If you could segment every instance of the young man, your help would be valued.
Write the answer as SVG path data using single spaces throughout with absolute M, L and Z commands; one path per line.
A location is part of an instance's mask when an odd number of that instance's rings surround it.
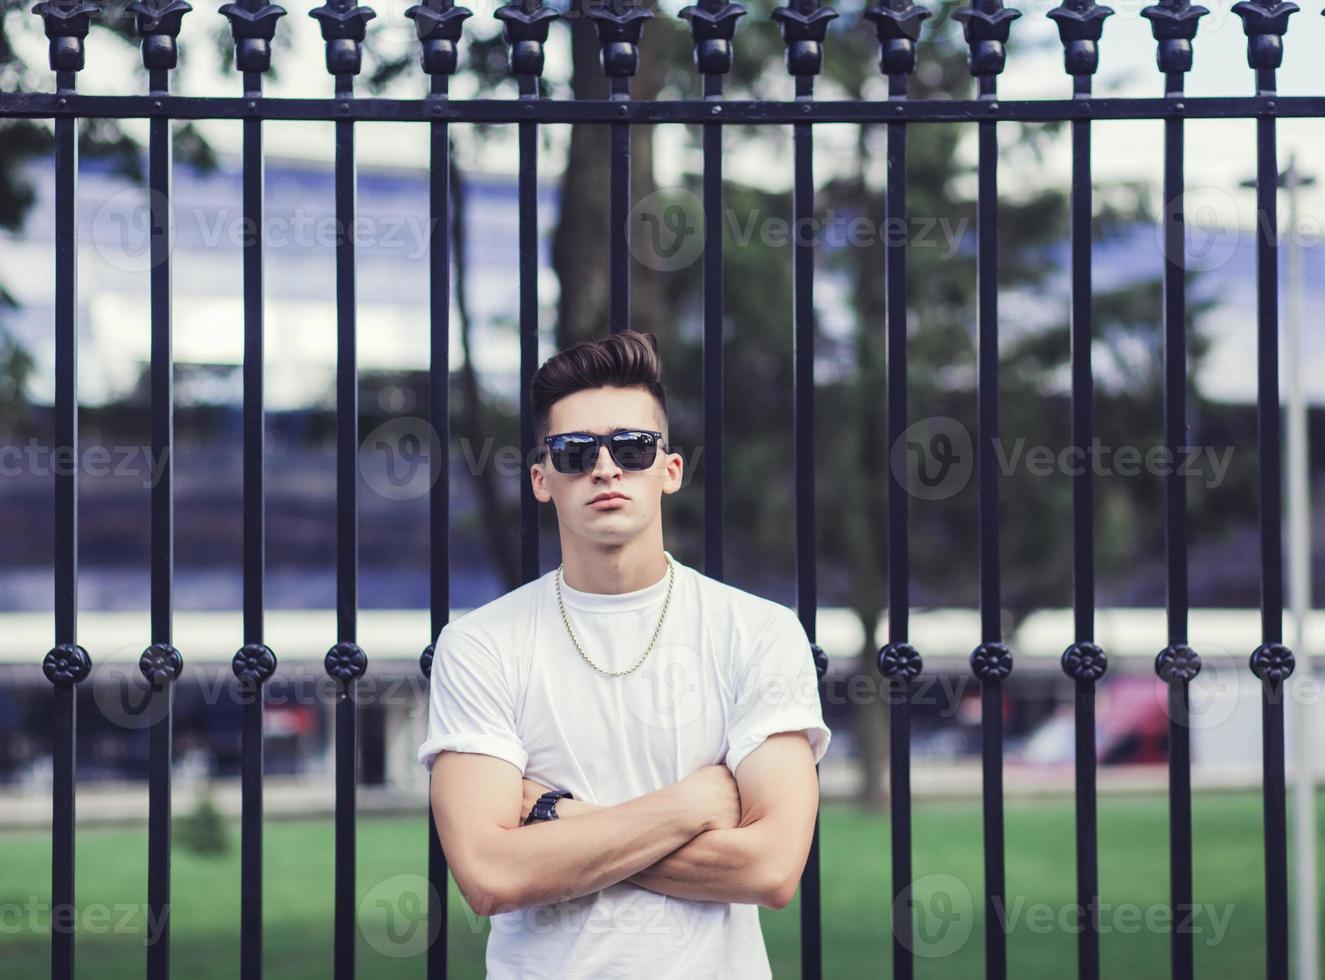
M 791 609 L 713 579 L 682 563 L 664 549 L 660 498 L 682 488 L 683 459 L 668 447 L 668 420 L 655 337 L 627 331 L 555 354 L 537 371 L 530 394 L 540 455 L 529 471 L 535 496 L 556 509 L 563 564 L 550 572 L 448 623 L 438 636 L 431 676 L 428 732 L 417 761 L 431 770 L 431 802 L 440 840 L 461 892 L 476 914 L 492 917 L 485 961 L 488 979 L 759 980 L 771 977 L 757 907 L 782 908 L 792 899 L 807 858 L 818 804 L 817 765 L 829 744 L 808 637 Z

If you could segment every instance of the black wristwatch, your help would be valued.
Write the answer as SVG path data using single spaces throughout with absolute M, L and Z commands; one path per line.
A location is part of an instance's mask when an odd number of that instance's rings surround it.
M 539 821 L 559 819 L 555 806 L 557 800 L 562 797 L 574 799 L 570 791 L 550 790 L 540 796 L 523 822 L 524 826 Z

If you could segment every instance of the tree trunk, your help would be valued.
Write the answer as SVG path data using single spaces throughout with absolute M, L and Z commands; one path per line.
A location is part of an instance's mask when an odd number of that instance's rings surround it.
M 610 195 L 609 126 L 601 124 L 575 124 L 572 128 L 566 168 L 562 176 L 559 221 L 552 240 L 552 261 L 560 287 L 555 339 L 557 350 L 579 341 L 606 336 L 610 330 Z M 600 66 L 599 43 L 592 21 L 583 16 L 568 20 L 572 39 L 572 87 L 575 100 L 608 98 L 608 84 Z M 652 331 L 669 318 L 663 276 L 643 266 L 631 263 L 631 328 Z M 653 126 L 634 126 L 631 133 L 631 202 L 636 202 L 656 191 L 653 169 Z M 639 71 L 630 81 L 633 99 L 648 100 L 658 97 L 667 63 L 661 53 L 650 51 L 650 34 L 646 27 L 641 41 Z
M 864 628 L 865 638 L 860 654 L 858 669 L 862 675 L 876 679 L 877 683 L 862 688 L 880 693 L 856 706 L 854 714 L 858 750 L 862 779 L 859 802 L 862 807 L 871 810 L 879 810 L 888 806 L 889 726 L 889 706 L 885 696 L 884 679 L 877 671 L 877 651 L 873 638 L 879 610 L 856 610 Z
M 453 232 L 454 292 L 463 357 L 460 373 L 462 400 L 459 427 L 463 437 L 468 440 L 471 450 L 468 458 L 476 458 L 483 441 L 492 435 L 484 416 L 484 408 L 472 354 L 471 321 L 468 312 L 466 283 L 467 248 L 464 170 L 456 164 L 452 153 L 450 170 L 451 210 Z M 520 585 L 520 571 L 512 535 L 506 532 L 513 522 L 504 517 L 496 480 L 497 474 L 493 465 L 482 465 L 474 475 L 480 514 L 480 534 L 486 538 L 486 551 L 509 591 Z

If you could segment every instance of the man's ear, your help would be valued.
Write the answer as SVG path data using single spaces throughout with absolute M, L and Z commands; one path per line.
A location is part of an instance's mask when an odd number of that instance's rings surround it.
M 538 502 L 547 503 L 551 501 L 552 497 L 547 487 L 547 478 L 543 463 L 540 461 L 530 465 L 530 477 L 533 493 Z
M 667 475 L 662 488 L 664 494 L 671 494 L 680 490 L 683 485 L 684 459 L 679 453 L 674 452 L 667 454 L 666 463 Z

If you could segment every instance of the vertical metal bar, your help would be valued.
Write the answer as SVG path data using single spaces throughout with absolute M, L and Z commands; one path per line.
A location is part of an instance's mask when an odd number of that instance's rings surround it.
M 1100 965 L 1099 936 L 1095 703 L 1096 683 L 1106 669 L 1105 654 L 1094 642 L 1094 596 L 1093 468 L 1081 465 L 1073 475 L 1072 484 L 1074 642 L 1063 655 L 1063 669 L 1074 680 L 1075 808 L 1076 881 L 1078 910 L 1078 977 L 1082 980 L 1098 980 Z M 1072 441 L 1080 461 L 1086 459 L 1093 437 L 1092 310 L 1092 256 L 1091 129 L 1089 117 L 1072 121 L 1071 249 L 1072 253 L 1071 316 Z M 1074 78 L 1075 97 L 1085 99 L 1091 94 L 1091 75 L 1081 73 Z
M 1263 763 L 1263 797 L 1266 905 L 1266 963 L 1268 980 L 1288 980 L 1288 891 L 1283 682 L 1292 668 L 1292 655 L 1282 644 L 1283 592 L 1281 449 L 1278 338 L 1278 241 L 1276 199 L 1278 178 L 1275 116 L 1268 114 L 1257 117 L 1257 305 L 1258 367 L 1257 408 L 1261 574 L 1261 619 L 1262 645 L 1253 656 L 1252 667 L 1262 679 Z M 1274 68 L 1262 68 L 1257 71 L 1258 95 L 1274 96 L 1276 88 Z
M 55 458 L 66 458 L 69 465 L 54 467 L 54 648 L 44 657 L 43 671 L 52 684 L 53 775 L 51 846 L 51 973 L 53 980 L 73 980 L 75 945 L 75 784 L 77 684 L 91 669 L 86 652 L 77 644 L 78 414 L 77 389 L 77 172 L 78 166 L 77 121 L 72 116 L 55 119 Z M 75 70 L 56 70 L 56 84 L 58 93 L 73 94 L 76 82 Z
M 890 458 L 887 470 L 888 641 L 878 653 L 877 666 L 884 678 L 889 714 L 889 800 L 890 804 L 892 976 L 896 980 L 911 980 L 914 975 L 914 923 L 911 812 L 911 715 L 912 681 L 924 668 L 919 652 L 909 643 L 909 553 L 908 512 L 909 474 Z M 907 372 L 907 237 L 896 233 L 907 226 L 907 126 L 901 119 L 887 124 L 886 183 L 884 206 L 885 291 L 887 447 L 899 446 L 908 423 Z M 908 94 L 908 79 L 916 64 L 916 41 L 929 11 L 907 0 L 891 0 L 864 12 L 874 23 L 880 47 L 880 69 L 888 76 L 889 100 L 899 112 Z
M 914 975 L 914 920 L 912 886 L 911 782 L 910 778 L 912 681 L 922 668 L 918 653 L 909 643 L 909 575 L 908 494 L 902 476 L 889 461 L 887 498 L 889 607 L 888 644 L 881 653 L 879 666 L 887 678 L 890 740 L 889 748 L 892 960 L 894 980 L 910 980 Z M 906 155 L 907 125 L 902 122 L 890 122 L 887 127 L 885 214 L 885 292 L 887 359 L 887 447 L 898 445 L 907 425 L 907 255 L 905 238 L 892 230 L 905 227 L 907 194 Z M 900 102 L 907 97 L 908 75 L 896 73 L 889 75 L 889 98 Z
M 450 610 L 449 590 L 450 584 L 449 551 L 450 538 L 449 477 L 450 418 L 449 409 L 450 379 L 449 349 L 450 329 L 450 165 L 449 123 L 437 119 L 430 124 L 429 210 L 430 216 L 429 260 L 430 318 L 429 407 L 431 424 L 437 435 L 436 451 L 440 458 L 432 460 L 433 470 L 429 496 L 430 562 L 430 636 L 436 638 L 449 620 Z M 447 973 L 448 939 L 448 865 L 429 809 L 426 823 L 428 840 L 429 932 L 437 931 L 428 949 L 427 974 L 430 980 L 445 980 Z M 449 75 L 439 73 L 431 75 L 431 98 L 444 102 L 448 95 Z M 429 678 L 433 656 L 432 646 L 425 651 L 424 676 Z
M 533 121 L 521 121 L 518 125 L 519 143 L 518 218 L 521 392 L 529 392 L 538 362 L 538 217 L 537 210 L 538 124 Z M 521 581 L 530 581 L 539 576 L 539 507 L 528 478 L 521 478 Z M 521 442 L 525 459 L 532 461 L 535 435 L 533 414 L 527 398 L 522 398 L 520 416 Z M 537 76 L 520 75 L 520 100 L 535 101 L 538 97 Z M 614 296 L 616 261 L 615 256 L 613 262 Z
M 997 180 L 998 150 L 995 120 L 983 118 L 978 124 L 977 279 L 978 368 L 979 577 L 982 646 L 988 655 L 1001 653 L 999 546 L 999 480 L 997 466 L 998 410 L 997 233 Z M 1006 975 L 1005 871 L 1004 860 L 1002 675 L 991 670 L 981 677 L 981 718 L 985 909 L 986 976 L 991 980 L 1004 980 Z M 992 101 L 996 96 L 994 75 L 979 76 L 980 99 Z
M 793 180 L 792 203 L 794 229 L 792 286 L 794 383 L 793 398 L 795 494 L 795 556 L 798 614 L 812 644 L 816 638 L 816 592 L 813 429 L 814 423 L 814 239 L 812 230 L 814 211 L 813 151 L 814 141 L 812 123 L 793 124 Z M 801 930 L 801 976 L 809 979 L 822 976 L 822 954 L 819 843 L 819 822 L 817 815 L 806 867 L 803 873 L 800 908 Z M 813 75 L 799 75 L 796 79 L 796 100 L 808 102 L 813 96 Z
M 611 229 L 610 244 L 611 314 L 610 331 L 616 333 L 629 329 L 631 320 L 630 291 L 629 214 L 631 203 L 631 124 L 627 122 L 612 122 L 610 126 L 610 213 Z M 615 101 L 629 101 L 629 76 L 613 75 L 610 79 L 610 98 Z
M 704 315 L 703 338 L 704 513 L 704 552 L 705 574 L 720 581 L 723 577 L 723 422 L 724 418 L 723 325 L 724 318 L 722 210 L 724 206 L 722 153 L 723 133 L 721 121 L 702 126 L 703 154 L 703 202 L 705 229 L 703 264 Z M 707 75 L 703 76 L 705 99 L 721 100 L 722 75 Z
M 149 123 L 149 166 L 151 353 L 151 438 L 153 459 L 161 470 L 151 489 L 150 548 L 151 572 L 150 644 L 157 649 L 172 648 L 173 576 L 173 388 L 170 238 L 172 166 L 170 119 L 154 116 Z M 152 679 L 152 704 L 153 721 L 149 728 L 148 921 L 160 924 L 148 937 L 147 974 L 152 979 L 169 977 L 170 926 L 171 784 L 174 685 L 171 679 Z M 150 69 L 149 84 L 152 95 L 169 93 L 168 70 Z
M 265 437 L 264 380 L 264 157 L 262 120 L 243 119 L 242 199 L 244 222 L 242 241 L 244 311 L 243 420 L 243 645 L 231 661 L 242 709 L 241 772 L 241 910 L 240 964 L 243 980 L 259 980 L 262 974 L 263 926 L 263 876 L 264 684 L 276 670 L 276 657 L 264 641 L 265 545 L 264 462 Z M 260 0 L 241 0 L 220 9 L 229 20 L 235 44 L 235 66 L 241 72 L 245 99 L 261 98 L 263 73 L 270 67 L 270 42 L 283 9 Z
M 1186 386 L 1185 219 L 1182 207 L 1184 159 L 1183 119 L 1171 117 L 1164 120 L 1164 277 L 1163 281 L 1164 331 L 1164 437 L 1166 446 L 1176 459 L 1184 440 L 1186 416 Z M 1174 919 L 1171 950 L 1171 969 L 1174 980 L 1191 980 L 1193 973 L 1193 948 L 1190 927 L 1192 896 L 1192 865 L 1189 708 L 1187 678 L 1180 671 L 1169 679 L 1169 745 L 1170 888 Z M 1169 650 L 1186 646 L 1188 626 L 1187 513 L 1184 479 L 1175 467 L 1164 476 L 1165 538 Z M 1180 71 L 1166 72 L 1166 97 L 1181 99 L 1185 75 Z
M 243 120 L 243 210 L 247 232 L 243 245 L 244 332 L 243 395 L 243 652 L 248 658 L 239 668 L 243 701 L 241 839 L 241 973 L 245 980 L 256 980 L 262 975 L 262 851 L 264 699 L 262 693 L 263 669 L 275 666 L 264 644 L 265 530 L 264 485 L 264 378 L 263 226 L 264 163 L 261 119 Z M 245 97 L 261 97 L 262 74 L 256 71 L 244 73 Z
M 338 357 L 336 370 L 337 472 L 337 633 L 339 643 L 357 644 L 357 538 L 358 397 L 356 361 L 356 306 L 354 241 L 351 233 L 356 209 L 356 165 L 353 120 L 335 121 L 336 296 Z M 354 679 L 339 688 L 336 700 L 335 759 L 335 892 L 334 967 L 336 980 L 350 980 L 354 975 L 356 919 L 355 868 L 356 853 L 355 814 L 357 764 L 356 734 L 358 710 Z M 335 77 L 336 97 L 348 99 L 353 97 L 353 74 L 339 73 Z

